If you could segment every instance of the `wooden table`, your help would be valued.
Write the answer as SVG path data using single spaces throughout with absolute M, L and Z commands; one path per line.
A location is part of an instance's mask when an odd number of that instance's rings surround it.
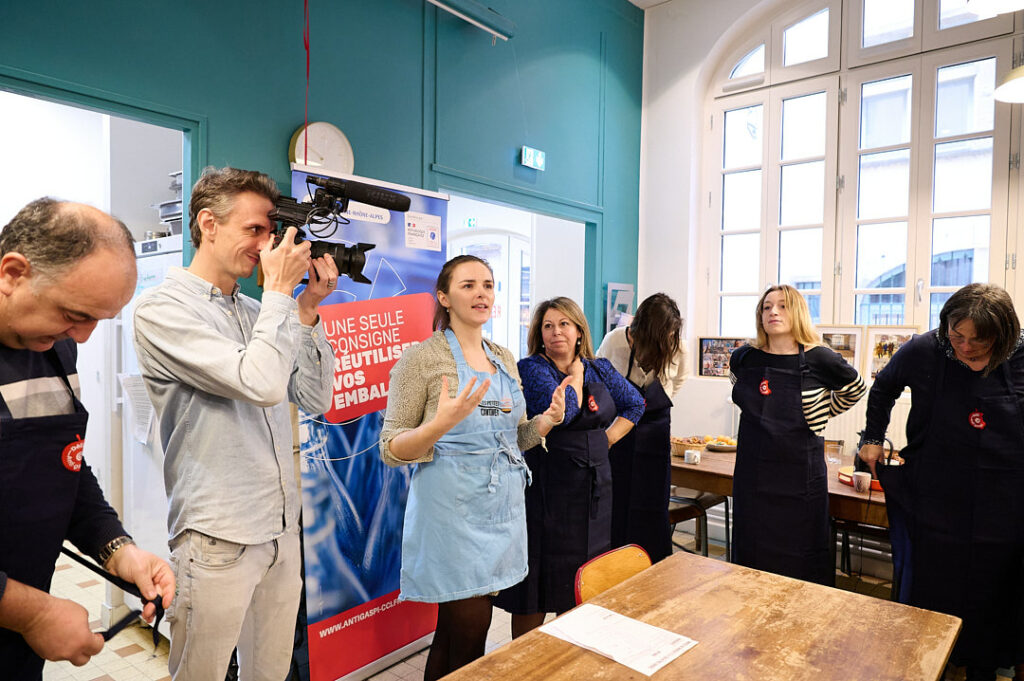
M 732 452 L 716 452 L 703 450 L 700 464 L 685 464 L 681 457 L 673 455 L 671 475 L 673 485 L 695 489 L 728 496 L 732 496 L 732 485 L 736 453 Z M 852 487 L 839 482 L 836 465 L 828 464 L 828 483 L 830 514 L 833 518 L 883 527 L 888 527 L 884 493 L 878 491 L 858 492 Z
M 650 677 L 656 679 L 725 679 L 741 681 L 822 681 L 860 679 L 914 681 L 939 679 L 962 624 L 958 618 L 754 570 L 686 553 L 677 553 L 588 602 L 698 640 L 698 644 Z M 648 678 L 607 658 L 535 630 L 444 678 L 450 681 L 513 679 L 517 681 L 644 679 Z

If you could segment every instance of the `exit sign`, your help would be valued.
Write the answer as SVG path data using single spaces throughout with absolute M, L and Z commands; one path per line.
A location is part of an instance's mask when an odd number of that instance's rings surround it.
M 528 167 L 541 171 L 545 170 L 546 157 L 543 151 L 526 146 L 523 146 L 521 150 L 521 164 Z

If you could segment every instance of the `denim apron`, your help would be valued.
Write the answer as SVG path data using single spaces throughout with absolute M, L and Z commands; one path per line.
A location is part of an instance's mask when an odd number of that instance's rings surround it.
M 520 582 L 527 574 L 527 547 L 524 492 L 531 474 L 517 445 L 518 424 L 525 411 L 525 401 L 517 381 L 484 343 L 485 354 L 497 370 L 493 375 L 470 368 L 451 329 L 444 331 L 457 367 L 459 388 L 463 389 L 471 378 L 477 378 L 476 386 L 489 377 L 491 384 L 481 404 L 434 445 L 433 461 L 417 465 L 411 481 L 404 524 L 400 581 L 401 599 L 428 602 L 444 602 L 488 594 Z
M 609 450 L 612 475 L 612 546 L 634 543 L 645 549 L 653 562 L 657 562 L 671 554 L 671 545 L 668 510 L 671 470 L 670 414 L 672 403 L 657 377 L 646 388 L 633 384 L 645 399 L 645 410 L 640 420 L 632 430 Z M 634 364 L 634 351 L 631 349 L 626 375 L 628 381 Z
M 541 612 L 564 612 L 576 606 L 574 586 L 576 572 L 582 563 L 611 549 L 611 524 L 612 490 L 606 430 L 617 417 L 617 407 L 605 385 L 597 380 L 584 383 L 579 412 L 572 421 L 555 427 L 546 438 L 547 450 L 540 446 L 530 449 L 525 456 L 535 479 L 526 499 L 529 531 L 529 575 L 524 581 L 496 596 L 495 605 L 514 614 L 531 614 Z
M 74 405 L 74 413 L 16 420 L 0 397 L 0 568 L 9 578 L 48 592 L 60 548 L 69 530 L 77 496 L 81 464 L 81 441 L 85 436 L 88 414 L 70 386 L 67 375 L 75 372 L 74 359 L 63 344 L 57 343 L 46 355 L 69 391 Z M 32 681 L 42 678 L 43 660 L 35 654 L 20 635 L 10 630 L 0 629 L 0 677 L 13 681 Z
M 893 540 L 893 553 L 901 556 L 900 600 L 908 604 L 961 617 L 964 625 L 950 659 L 956 664 L 988 669 L 1024 662 L 1024 648 L 1021 644 L 1024 588 L 1024 418 L 1007 361 L 986 378 L 943 357 L 937 368 L 933 409 L 924 444 L 918 451 L 903 452 L 906 462 L 903 466 L 876 466 L 890 512 L 890 523 L 904 541 Z
M 834 569 L 828 548 L 829 530 L 827 471 L 823 453 L 824 441 L 808 427 L 802 405 L 802 377 L 809 371 L 801 344 L 799 350 L 799 371 L 767 367 L 742 367 L 742 354 L 735 354 L 733 373 L 738 377 L 731 397 L 741 410 L 734 478 L 733 557 L 736 564 L 830 586 L 834 584 Z M 744 354 L 753 348 L 746 346 L 735 352 Z

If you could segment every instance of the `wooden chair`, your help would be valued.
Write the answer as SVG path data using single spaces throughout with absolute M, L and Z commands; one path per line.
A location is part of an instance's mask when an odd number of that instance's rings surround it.
M 683 496 L 676 494 L 669 496 L 669 519 L 673 534 L 676 523 L 691 519 L 696 519 L 695 541 L 697 549 L 705 556 L 709 556 L 709 537 L 706 510 L 711 507 L 720 504 L 725 504 L 725 520 L 726 558 L 727 562 L 731 562 L 730 517 L 730 506 L 728 497 L 707 492 L 693 490 L 694 496 Z
M 634 544 L 629 544 L 594 557 L 582 565 L 577 571 L 575 581 L 575 598 L 577 605 L 610 588 L 639 572 L 651 566 L 650 558 L 644 549 Z

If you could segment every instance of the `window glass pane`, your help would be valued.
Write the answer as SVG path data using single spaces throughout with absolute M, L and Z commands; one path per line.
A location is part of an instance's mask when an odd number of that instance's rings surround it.
M 783 37 L 784 45 L 784 55 L 783 59 L 784 67 L 823 58 L 828 56 L 829 10 L 826 8 L 785 29 Z
M 812 94 L 784 100 L 782 110 L 783 118 L 782 161 L 825 155 L 826 137 L 825 129 L 826 115 L 826 92 Z
M 723 175 L 722 214 L 722 231 L 753 230 L 761 229 L 761 170 L 754 170 L 727 174 Z
M 730 73 L 729 78 L 732 79 L 759 74 L 764 72 L 765 53 L 765 45 L 761 44 L 742 58 L 734 67 Z
M 941 310 L 945 303 L 953 294 L 953 292 L 940 292 L 930 294 L 929 325 L 929 329 L 937 328 L 939 324 Z
M 758 290 L 759 260 L 759 233 L 722 236 L 721 285 L 721 292 L 742 292 Z
M 911 107 L 912 76 L 907 75 L 889 79 L 864 83 L 861 89 L 861 109 L 860 148 L 865 149 L 910 143 L 910 126 Z
M 762 157 L 763 104 L 725 112 L 724 168 L 730 168 L 761 165 Z
M 871 219 L 906 216 L 908 212 L 909 190 L 909 149 L 873 154 L 865 154 L 860 157 L 858 179 L 858 218 L 863 219 Z
M 940 137 L 992 130 L 994 126 L 994 104 L 993 93 L 995 86 L 995 57 L 985 60 L 939 68 L 937 73 L 936 120 L 935 136 Z
M 907 222 L 902 222 L 862 225 L 858 226 L 857 243 L 856 284 L 857 288 L 905 288 L 905 276 L 907 253 Z
M 798 289 L 820 290 L 822 275 L 822 228 L 790 230 L 780 232 L 779 259 L 779 282 L 791 285 Z
M 967 0 L 940 0 L 939 4 L 940 10 L 939 25 L 939 29 L 942 30 L 978 21 L 982 18 L 971 11 L 967 4 Z
M 914 0 L 863 0 L 863 18 L 862 47 L 866 48 L 911 37 L 914 29 Z
M 934 219 L 933 224 L 931 268 L 931 286 L 961 286 L 975 282 L 986 282 L 988 278 L 990 219 L 988 215 Z
M 987 209 L 991 206 L 992 184 L 992 137 L 939 144 L 935 144 L 935 158 L 933 208 L 935 213 L 964 210 Z
M 755 310 L 759 296 L 726 296 L 721 298 L 720 315 L 720 334 L 724 336 L 746 338 L 751 338 L 756 335 L 755 320 Z
M 902 325 L 904 321 L 904 294 L 862 294 L 856 296 L 855 324 L 880 325 Z
M 784 226 L 818 224 L 823 222 L 824 200 L 824 160 L 783 166 L 781 177 L 780 224 Z

